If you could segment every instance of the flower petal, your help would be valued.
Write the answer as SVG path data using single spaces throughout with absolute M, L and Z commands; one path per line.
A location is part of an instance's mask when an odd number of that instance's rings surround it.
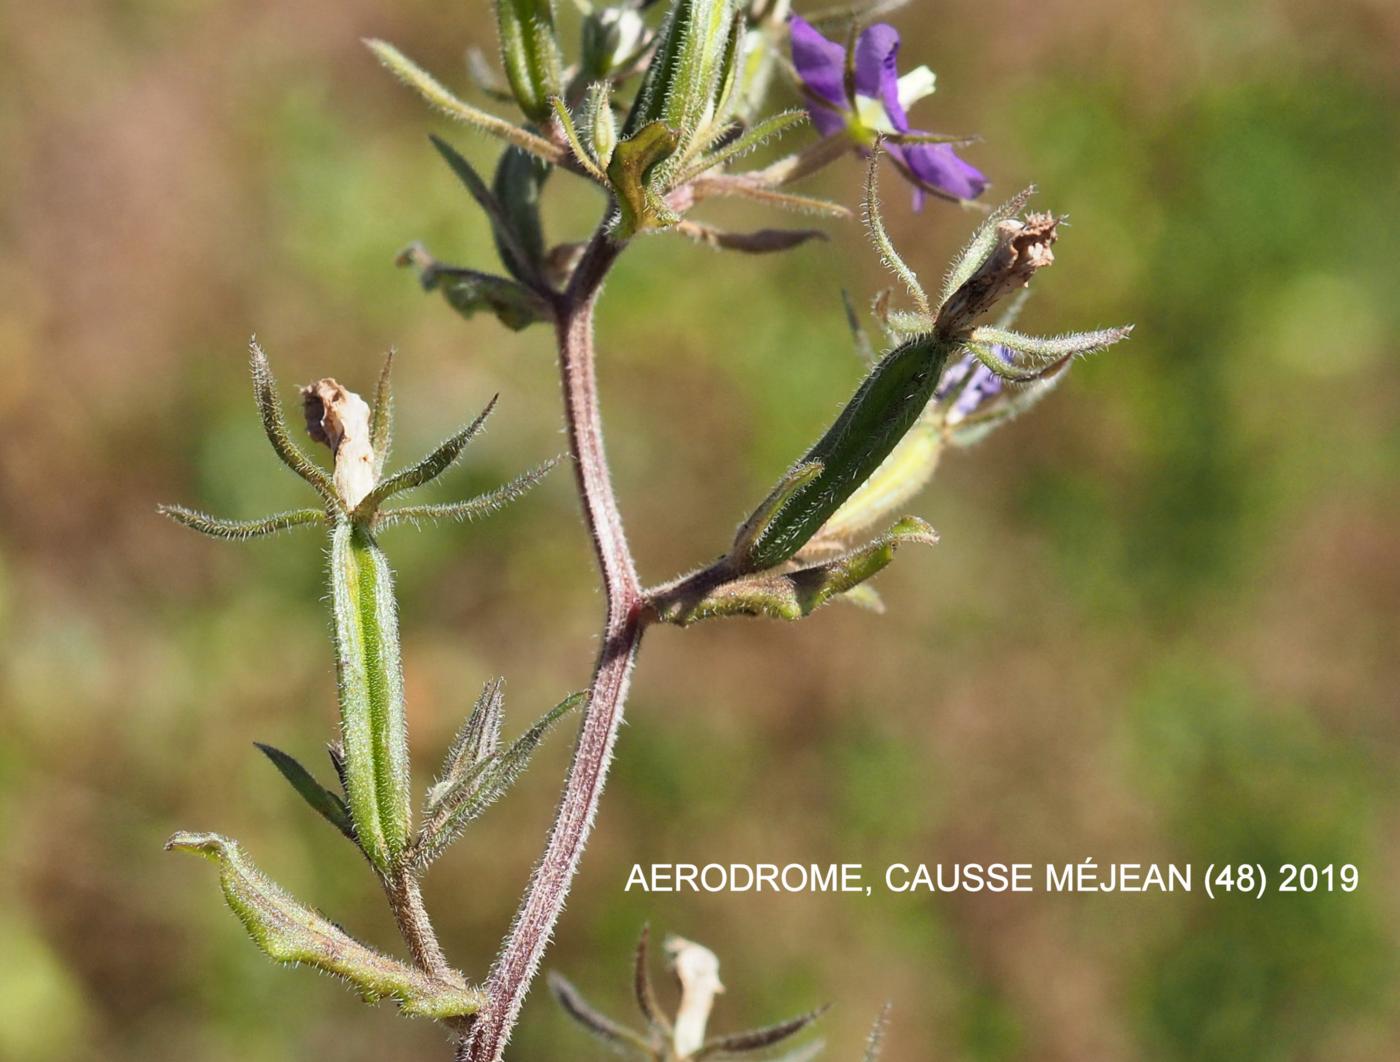
M 897 58 L 901 37 L 892 25 L 880 23 L 869 27 L 860 34 L 855 48 L 856 90 L 859 95 L 877 99 L 882 103 L 894 129 L 900 132 L 908 131 L 908 121 L 899 97 Z
M 988 182 L 980 171 L 957 156 L 951 145 L 944 143 L 929 144 L 889 144 L 888 149 L 891 156 L 910 179 L 924 190 L 956 199 L 974 199 L 984 191 Z
M 790 19 L 791 48 L 793 64 L 805 88 L 811 93 L 842 111 L 849 108 L 844 85 L 845 47 L 827 39 L 808 22 L 795 14 Z M 818 122 L 816 108 L 810 108 L 814 122 Z

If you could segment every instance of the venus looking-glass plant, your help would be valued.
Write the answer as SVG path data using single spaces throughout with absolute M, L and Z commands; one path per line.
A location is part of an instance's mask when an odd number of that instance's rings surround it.
M 869 582 L 903 544 L 937 541 L 928 524 L 899 512 L 928 481 L 943 450 L 971 443 L 1045 396 L 1072 359 L 1124 339 L 1127 328 L 1039 338 L 1010 330 L 1023 288 L 1052 258 L 1060 219 L 1024 211 L 1029 191 L 989 212 L 932 297 L 896 250 L 880 215 L 877 176 L 884 155 L 922 196 L 969 200 L 983 193 L 987 180 L 953 150 L 959 138 L 913 130 L 905 109 L 933 88 L 925 67 L 898 75 L 899 36 L 888 24 L 860 26 L 859 13 L 828 17 L 819 24 L 846 32 L 844 46 L 788 12 L 785 0 L 676 0 L 653 28 L 642 2 L 584 8 L 577 59 L 567 62 L 550 0 L 496 0 L 503 83 L 479 55 L 471 66 L 487 95 L 515 101 L 523 118 L 508 120 L 467 103 L 388 44 L 370 42 L 378 59 L 442 113 L 505 143 L 489 182 L 444 139 L 432 142 L 484 214 L 504 272 L 445 265 L 414 243 L 399 258 L 464 316 L 486 311 L 514 330 L 552 324 L 558 351 L 570 455 L 607 602 L 600 650 L 588 691 L 566 698 L 506 750 L 498 747 L 503 706 L 500 682 L 488 683 L 414 817 L 393 578 L 377 536 L 402 522 L 481 516 L 518 497 L 546 473 L 547 464 L 482 497 L 458 503 L 388 506 L 391 497 L 431 481 L 454 464 L 492 407 L 416 464 L 386 476 L 392 421 L 387 362 L 371 404 L 327 378 L 301 391 L 309 431 L 334 457 L 329 473 L 290 440 L 267 361 L 255 345 L 251 362 L 258 405 L 273 450 L 316 492 L 316 506 L 242 523 L 173 507 L 163 511 L 182 524 L 218 538 L 242 539 L 313 524 L 327 531 L 341 725 L 330 751 L 338 786 L 326 788 L 292 757 L 261 747 L 297 791 L 355 845 L 381 882 L 409 952 L 407 963 L 372 950 L 280 889 L 253 867 L 236 843 L 213 833 L 178 833 L 168 847 L 204 853 L 217 863 L 226 899 L 258 945 L 277 961 L 307 963 L 344 978 L 368 1000 L 393 999 L 405 1013 L 438 1018 L 452 1029 L 459 1060 L 490 1062 L 500 1059 L 562 908 L 596 813 L 645 628 L 736 615 L 799 619 L 834 599 L 880 607 Z M 848 302 L 848 318 L 870 369 L 836 419 L 743 522 L 724 553 L 691 573 L 646 590 L 629 550 L 606 459 L 594 363 L 594 309 L 605 278 L 619 255 L 644 233 L 675 232 L 722 250 L 769 254 L 823 234 L 807 228 L 728 233 L 690 216 L 705 199 L 728 195 L 836 218 L 850 214 L 844 206 L 792 192 L 791 185 L 852 151 L 868 160 L 862 214 L 876 249 L 913 304 L 900 310 L 885 291 L 872 304 L 890 348 L 877 358 Z M 513 782 L 550 725 L 580 704 L 583 716 L 553 825 L 497 959 L 483 981 L 471 981 L 447 961 L 422 902 L 418 882 L 434 857 Z M 549 243 L 539 205 L 556 170 L 592 182 L 603 195 L 601 219 L 589 239 Z M 734 169 L 741 158 L 810 119 L 820 138 L 758 169 Z M 765 114 L 769 88 L 787 73 L 806 106 Z M 683 1045 L 701 1058 L 705 1040 Z

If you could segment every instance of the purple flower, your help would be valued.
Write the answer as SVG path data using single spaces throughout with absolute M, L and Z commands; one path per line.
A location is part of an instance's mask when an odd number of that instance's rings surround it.
M 1002 391 L 1004 384 L 1003 379 L 969 353 L 945 371 L 935 391 L 935 399 L 941 401 L 952 400 L 945 416 L 948 425 L 957 423 L 978 410 Z M 992 348 L 1009 367 L 1015 359 L 1012 351 L 999 343 Z
M 911 128 L 906 113 L 908 107 L 934 90 L 934 74 L 924 65 L 900 77 L 895 63 L 901 40 L 895 28 L 883 23 L 870 26 L 859 35 L 854 48 L 854 92 L 848 94 L 846 82 L 846 48 L 824 37 L 808 22 L 796 15 L 790 19 L 792 60 L 804 87 L 811 121 L 822 136 L 848 135 L 862 151 L 872 147 L 878 134 L 886 137 L 888 153 L 903 175 L 915 185 L 914 208 L 921 209 L 926 192 L 960 201 L 978 197 L 988 184 L 981 172 L 958 157 L 950 144 L 923 141 L 929 134 Z

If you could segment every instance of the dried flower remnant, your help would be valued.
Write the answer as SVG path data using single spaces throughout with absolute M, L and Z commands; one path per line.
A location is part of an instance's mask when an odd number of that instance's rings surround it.
M 735 1033 L 706 1037 L 706 1031 L 716 995 L 725 991 L 718 977 L 719 959 L 705 946 L 674 936 L 667 939 L 666 950 L 680 990 L 680 999 L 673 1019 L 663 1014 L 651 981 L 648 960 L 649 931 L 644 927 L 636 951 L 633 976 L 635 998 L 646 1023 L 646 1031 L 634 1030 L 597 1011 L 562 975 L 551 973 L 548 984 L 566 1013 L 594 1037 L 631 1057 L 658 1062 L 684 1062 L 749 1056 L 775 1058 L 771 1050 L 808 1028 L 825 1013 L 824 1006 L 776 1024 Z M 779 1062 L 797 1062 L 815 1057 L 824 1045 L 813 1040 L 782 1055 Z
M 368 404 L 358 395 L 348 390 L 332 378 L 324 378 L 300 389 L 308 432 L 312 439 L 327 446 L 334 458 L 333 480 L 338 493 L 348 509 L 354 509 L 377 483 L 376 465 L 370 427 L 371 412 Z

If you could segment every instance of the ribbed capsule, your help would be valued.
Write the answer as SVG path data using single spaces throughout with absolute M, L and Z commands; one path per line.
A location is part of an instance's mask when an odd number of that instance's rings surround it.
M 526 117 L 535 122 L 545 121 L 550 111 L 549 98 L 561 94 L 563 81 L 561 54 L 555 31 L 553 6 L 550 0 L 496 0 L 495 6 L 503 66 L 513 94 Z
M 332 531 L 330 566 L 347 801 L 358 842 L 377 869 L 385 871 L 404 853 L 412 834 L 410 782 L 402 674 L 392 576 L 387 560 L 364 525 L 341 519 Z
M 820 465 L 820 470 L 793 487 L 787 478 L 779 487 L 789 495 L 759 531 L 733 559 L 741 569 L 753 571 L 771 568 L 788 560 L 804 546 L 881 465 L 923 413 L 949 357 L 958 349 L 958 341 L 930 334 L 915 337 L 886 355 L 868 375 L 831 427 L 795 467 Z

